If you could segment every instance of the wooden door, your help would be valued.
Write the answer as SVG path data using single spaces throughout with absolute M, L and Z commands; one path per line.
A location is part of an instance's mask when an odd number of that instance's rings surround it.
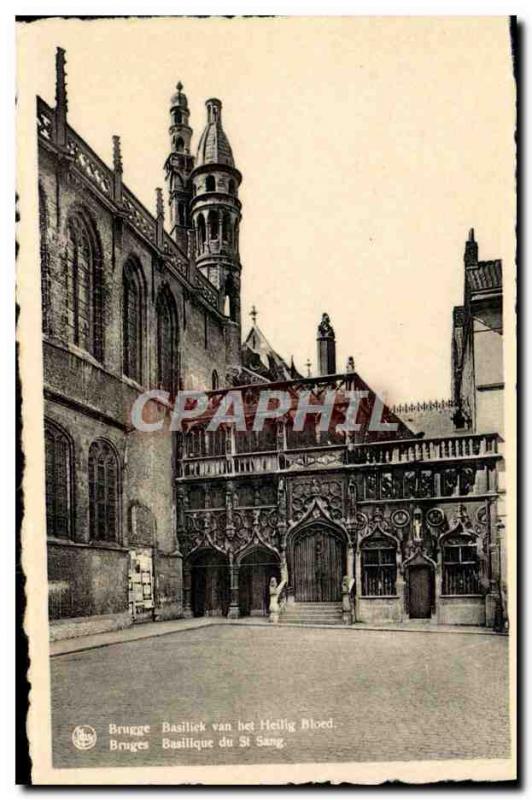
M 431 618 L 433 573 L 429 565 L 420 565 L 411 567 L 408 572 L 409 586 L 409 617 L 415 619 L 424 619 Z
M 192 569 L 192 601 L 194 616 L 220 616 L 227 614 L 229 598 L 229 573 L 226 561 L 219 553 L 206 553 L 200 555 Z
M 291 581 L 294 587 L 296 601 L 303 602 L 331 602 L 341 600 L 341 585 L 342 579 L 345 574 L 345 544 L 325 527 L 312 527 L 302 532 L 295 542 L 293 552 Z
M 271 554 L 261 551 L 256 551 L 242 560 L 239 571 L 239 602 L 241 616 L 263 616 L 268 614 L 269 606 L 269 585 L 272 577 L 280 578 L 279 565 L 272 558 Z

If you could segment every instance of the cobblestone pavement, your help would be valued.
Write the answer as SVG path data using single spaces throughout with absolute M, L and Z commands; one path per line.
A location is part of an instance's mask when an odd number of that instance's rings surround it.
M 57 767 L 282 763 L 317 761 L 365 761 L 509 757 L 507 638 L 496 636 L 357 631 L 219 625 L 57 656 L 51 660 L 54 758 Z M 96 746 L 78 751 L 72 743 L 73 729 L 80 725 L 91 725 L 97 733 Z M 109 732 L 109 726 L 152 726 L 142 736 Z M 178 725 L 196 723 L 196 729 L 162 733 L 162 722 Z M 163 750 L 163 737 L 175 744 Z M 238 731 L 238 722 L 248 727 Z M 138 749 L 142 741 L 149 749 Z

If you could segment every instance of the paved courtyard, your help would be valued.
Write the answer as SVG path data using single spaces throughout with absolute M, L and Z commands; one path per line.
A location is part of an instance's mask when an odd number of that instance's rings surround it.
M 216 625 L 54 657 L 51 662 L 54 758 L 56 767 L 171 765 L 286 763 L 317 761 L 364 761 L 466 758 L 505 758 L 509 756 L 507 638 L 499 636 L 378 631 Z M 71 738 L 74 728 L 84 725 L 92 726 L 98 739 L 91 749 L 77 750 Z M 132 726 L 151 726 L 148 730 L 131 730 Z M 173 727 L 163 732 L 163 722 Z

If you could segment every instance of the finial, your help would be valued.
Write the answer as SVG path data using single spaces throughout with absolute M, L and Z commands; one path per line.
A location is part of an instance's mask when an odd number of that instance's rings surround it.
M 256 305 L 253 305 L 250 313 L 250 317 L 252 318 L 253 327 L 254 325 L 255 327 L 258 314 L 258 312 L 255 306 Z
M 162 189 L 158 187 L 156 190 L 156 208 L 157 218 L 164 218 L 164 209 L 163 196 Z
M 65 50 L 57 46 L 56 55 L 56 88 L 55 97 L 56 101 L 55 112 L 55 136 L 56 144 L 60 147 L 66 147 L 67 111 L 68 106 L 66 84 L 65 59 Z
M 112 138 L 113 144 L 113 168 L 115 172 L 119 173 L 123 173 L 123 165 L 122 160 L 121 149 L 120 136 L 114 134 Z
M 305 364 L 305 365 L 307 369 L 307 377 L 311 377 L 311 362 L 308 358 Z
M 355 372 L 355 364 L 353 356 L 349 356 L 347 360 L 346 369 L 347 372 L 350 373 Z
M 183 85 L 181 81 L 178 81 L 176 87 L 179 93 L 183 89 Z
M 475 241 L 474 228 L 471 228 L 469 232 L 469 240 L 470 242 L 474 242 Z

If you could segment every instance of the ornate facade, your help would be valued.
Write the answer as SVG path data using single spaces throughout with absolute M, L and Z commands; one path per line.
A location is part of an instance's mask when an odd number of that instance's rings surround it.
M 58 50 L 55 106 L 38 99 L 39 208 L 44 374 L 49 607 L 54 637 L 105 629 L 143 620 L 195 615 L 263 615 L 280 622 L 309 607 L 327 609 L 345 623 L 375 623 L 420 618 L 446 623 L 503 625 L 505 610 L 504 507 L 501 487 L 502 427 L 499 398 L 502 390 L 500 262 L 479 262 L 473 235 L 466 244 L 464 305 L 453 311 L 453 399 L 437 405 L 384 409 L 382 419 L 397 423 L 397 433 L 371 432 L 364 403 L 360 432 L 322 431 L 313 423 L 296 432 L 289 416 L 258 433 L 229 426 L 210 434 L 206 418 L 178 434 L 138 432 L 131 424 L 130 411 L 136 396 L 149 389 L 163 389 L 172 397 L 181 389 L 207 389 L 214 404 L 230 386 L 242 386 L 248 409 L 254 407 L 260 387 L 281 388 L 294 396 L 307 391 L 319 399 L 328 388 L 337 389 L 341 411 L 343 392 L 355 388 L 371 392 L 350 359 L 345 373 L 337 374 L 334 329 L 325 314 L 317 331 L 319 377 L 306 377 L 274 351 L 255 321 L 243 344 L 241 335 L 239 231 L 241 178 L 222 121 L 222 104 L 208 99 L 206 124 L 193 156 L 190 111 L 181 83 L 170 101 L 170 153 L 165 163 L 168 214 L 161 189 L 155 191 L 155 211 L 151 215 L 125 184 L 119 137 L 112 139 L 112 166 L 108 166 L 68 123 L 64 51 Z

